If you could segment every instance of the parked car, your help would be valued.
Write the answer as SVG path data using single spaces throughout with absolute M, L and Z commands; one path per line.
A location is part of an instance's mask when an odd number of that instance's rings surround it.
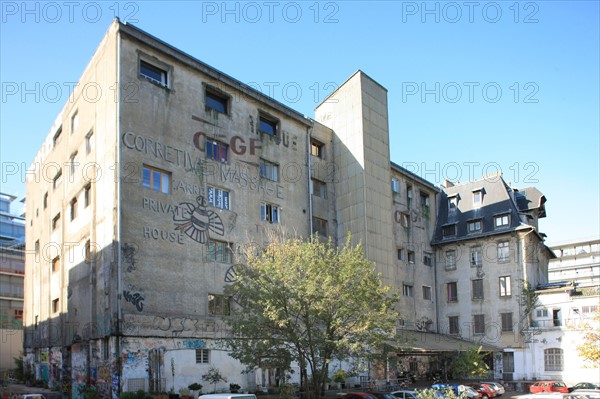
M 500 396 L 505 393 L 505 387 L 499 383 L 498 382 L 494 382 L 482 381 L 483 384 L 491 385 L 490 386 L 495 389 L 497 397 L 498 396 Z
M 564 382 L 560 381 L 539 381 L 531 385 L 529 389 L 530 393 L 551 392 L 556 392 L 567 393 L 569 392 L 568 388 Z
M 600 387 L 595 384 L 587 382 L 580 382 L 569 388 L 569 392 L 571 392 L 577 389 L 593 389 L 600 390 Z
M 573 391 L 569 394 L 570 398 L 571 399 L 600 399 L 600 390 L 597 388 L 593 389 L 577 389 Z
M 397 399 L 394 395 L 384 392 L 348 392 L 341 396 L 341 399 Z
M 400 391 L 395 391 L 391 392 L 392 395 L 399 399 L 418 399 L 417 393 L 416 391 L 408 390 L 398 390 Z
M 471 387 L 478 393 L 480 398 L 485 399 L 493 398 L 496 396 L 496 392 L 494 388 L 487 384 L 481 383 L 468 383 L 470 384 L 465 384 Z
M 462 384 L 453 384 L 440 383 L 436 384 L 432 384 L 432 388 L 437 390 L 442 394 L 435 396 L 438 398 L 444 398 L 443 392 L 447 389 L 452 389 L 455 394 L 459 396 L 463 394 L 470 399 L 477 399 L 480 397 L 479 393 L 475 391 L 472 387 Z

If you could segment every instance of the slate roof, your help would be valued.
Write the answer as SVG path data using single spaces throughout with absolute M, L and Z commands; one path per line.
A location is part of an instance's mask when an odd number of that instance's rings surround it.
M 545 217 L 544 204 L 546 200 L 540 191 L 534 188 L 528 188 L 520 191 L 510 188 L 501 177 L 488 178 L 444 188 L 440 193 L 440 197 L 437 222 L 432 244 L 439 244 L 484 237 L 492 235 L 501 234 L 519 229 L 534 227 L 527 223 L 526 213 L 537 212 L 539 217 Z M 504 215 L 509 216 L 509 222 L 507 226 L 495 227 L 495 217 Z M 468 222 L 481 221 L 481 230 L 474 232 L 468 232 Z M 474 195 L 475 191 L 482 191 L 483 199 L 479 206 L 474 204 Z M 443 236 L 444 227 L 455 225 L 456 234 Z M 448 198 L 457 198 L 457 206 L 454 210 L 450 210 Z

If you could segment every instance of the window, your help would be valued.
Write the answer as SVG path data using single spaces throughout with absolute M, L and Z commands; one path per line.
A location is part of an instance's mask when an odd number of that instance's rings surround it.
M 48 204 L 48 193 L 46 192 L 43 197 L 43 208 L 46 209 Z
M 455 270 L 456 268 L 456 251 L 454 250 L 447 250 L 445 253 L 445 269 L 448 270 Z
M 413 297 L 413 285 L 403 284 L 403 296 L 409 297 Z
M 57 313 L 59 310 L 59 299 L 57 298 L 53 300 L 52 301 L 52 313 Z
M 483 291 L 483 280 L 481 279 L 476 279 L 472 280 L 472 299 L 483 299 L 484 296 Z
M 459 316 L 450 316 L 448 317 L 449 323 L 449 334 L 452 335 L 458 335 L 459 333 Z
M 60 213 L 59 213 L 53 218 L 52 223 L 52 229 L 53 231 L 57 229 L 60 223 Z
M 18 320 L 23 320 L 23 310 L 19 309 L 15 309 L 13 314 L 15 319 Z
M 542 309 L 536 309 L 536 318 L 547 318 L 548 316 L 548 309 L 544 309 L 546 308 Z
M 589 314 L 596 313 L 598 310 L 598 305 L 585 305 L 581 307 L 583 315 L 584 314 Z
M 473 316 L 473 333 L 476 334 L 485 334 L 485 315 L 481 314 L 479 314 Z
M 53 180 L 53 189 L 56 189 L 60 184 L 62 180 L 62 170 L 59 170 L 57 174 L 55 176 Z
M 423 255 L 423 261 L 424 265 L 429 266 L 433 266 L 433 260 L 432 262 L 433 256 L 432 258 L 432 253 L 428 252 L 424 252 Z
M 507 227 L 509 224 L 509 214 L 504 214 L 506 215 L 502 215 L 494 217 L 494 224 L 496 228 L 500 228 Z
M 458 199 L 459 199 L 457 195 L 455 195 L 448 198 L 448 206 L 449 212 L 455 212 L 458 206 Z
M 77 214 L 78 202 L 76 197 L 72 199 L 70 203 L 70 220 L 73 221 L 77 216 Z
M 60 267 L 60 257 L 58 256 L 52 260 L 52 272 L 56 272 L 59 271 Z
M 326 183 L 316 179 L 311 179 L 311 194 L 317 197 L 324 198 L 322 199 L 327 199 L 327 187 Z
M 144 165 L 143 170 L 142 183 L 144 187 L 157 191 L 164 193 L 170 193 L 171 179 L 171 173 L 160 169 Z
M 324 159 L 325 155 L 324 150 L 324 144 L 316 140 L 311 140 L 310 146 L 311 154 L 311 155 L 321 159 Z
M 53 138 L 53 146 L 56 147 L 60 141 L 61 140 L 62 130 L 62 124 L 58 129 Z
M 503 363 L 503 370 L 505 373 L 510 372 L 514 372 L 514 353 L 512 352 L 504 352 L 502 357 Z
M 79 125 L 79 117 L 77 109 L 73 115 L 72 114 L 71 121 L 71 134 L 73 134 L 77 129 Z
M 313 216 L 312 221 L 313 229 L 312 234 L 317 234 L 322 237 L 327 237 L 328 235 L 328 224 L 327 220 L 321 219 Z
M 511 296 L 511 277 L 509 276 L 503 276 L 499 277 L 499 295 L 500 297 L 504 297 Z
M 404 250 L 402 249 L 397 249 L 397 256 L 398 260 L 404 260 Z
M 102 340 L 102 359 L 105 360 L 109 360 L 110 358 L 110 338 L 108 337 L 104 337 Z
M 37 261 L 39 254 L 40 248 L 40 244 L 39 240 L 36 240 L 34 246 L 35 260 Z
M 260 177 L 261 177 L 274 181 L 278 181 L 278 171 L 279 167 L 277 164 L 261 159 L 260 162 Z
M 399 184 L 399 180 L 397 179 L 392 179 L 392 192 L 395 193 L 399 193 L 400 191 Z
M 456 302 L 458 301 L 457 288 L 457 283 L 455 282 L 450 282 L 448 283 L 447 284 L 447 301 L 450 302 Z
M 482 265 L 482 250 L 481 246 L 470 247 L 470 263 L 471 267 L 481 267 Z
M 205 93 L 205 111 L 213 110 L 224 114 L 228 114 L 228 97 L 213 90 L 207 89 Z
M 222 295 L 210 294 L 208 296 L 208 309 L 210 315 L 230 315 L 230 297 Z
M 425 210 L 429 209 L 430 203 L 429 194 L 428 194 L 424 192 L 420 192 L 420 204 L 422 209 Z
M 559 348 L 550 348 L 544 350 L 544 361 L 545 371 L 563 371 L 563 350 Z
M 221 143 L 217 141 L 211 140 L 207 138 L 205 144 L 206 158 L 221 162 L 226 163 L 228 159 L 228 145 Z
M 447 225 L 442 227 L 442 235 L 445 239 L 445 237 L 455 236 L 456 234 L 456 225 L 454 224 L 450 225 Z
M 413 193 L 412 195 L 412 185 L 408 184 L 407 185 L 407 190 L 406 194 L 407 198 L 407 206 L 409 210 L 411 209 Z
M 261 215 L 261 220 L 270 222 L 271 223 L 280 223 L 280 208 L 275 205 L 265 203 L 261 203 L 260 207 Z
M 90 186 L 89 184 L 84 187 L 84 208 L 86 208 L 89 206 L 90 202 L 90 196 L 91 184 Z
M 84 251 L 84 258 L 86 263 L 90 263 L 91 259 L 91 244 L 90 240 L 88 240 L 85 242 Z
M 509 242 L 507 241 L 502 241 L 504 242 L 499 242 L 497 245 L 497 257 L 499 262 L 508 262 L 509 260 Z
M 212 240 L 208 240 L 208 246 L 207 261 L 214 261 L 224 263 L 232 263 L 232 259 L 233 257 L 230 243 L 220 241 Z
M 409 251 L 407 252 L 408 256 L 408 262 L 412 264 L 414 264 L 416 260 L 415 256 L 415 252 L 413 251 Z
M 92 130 L 86 135 L 85 139 L 86 147 L 86 154 L 90 154 L 92 150 L 93 144 L 92 140 L 93 136 L 93 130 Z
M 425 300 L 431 300 L 432 298 L 432 287 L 428 286 L 422 286 L 423 298 Z
M 72 182 L 74 179 L 75 173 L 79 164 L 77 157 L 78 153 L 74 152 L 71 156 L 69 161 L 69 165 L 70 177 L 69 175 L 70 180 L 68 181 Z
M 207 187 L 208 200 L 208 204 L 213 206 L 217 208 L 229 210 L 230 206 L 229 191 L 211 186 Z
M 511 332 L 513 331 L 512 312 L 508 313 L 501 313 L 501 324 L 502 332 Z
M 481 231 L 482 224 L 481 223 L 481 219 L 478 220 L 470 221 L 467 223 L 467 229 L 469 234 L 479 232 Z
M 209 349 L 196 349 L 195 352 L 196 363 L 199 364 L 203 364 L 201 363 L 208 364 L 209 362 L 209 353 L 210 353 Z
M 141 60 L 140 61 L 140 75 L 145 78 L 155 83 L 165 87 L 168 85 L 167 76 L 167 71 Z
M 410 226 L 410 215 L 406 213 L 401 213 L 401 225 L 406 228 L 409 228 Z
M 481 190 L 475 190 L 477 191 L 473 191 L 473 206 L 476 207 L 480 207 L 482 203 L 483 199 L 483 191 Z
M 263 115 L 259 115 L 259 125 L 258 130 L 260 133 L 264 133 L 271 136 L 276 136 L 277 134 L 277 121 Z

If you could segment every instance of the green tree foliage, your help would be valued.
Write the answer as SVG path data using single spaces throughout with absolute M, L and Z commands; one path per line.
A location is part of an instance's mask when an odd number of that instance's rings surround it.
M 490 367 L 486 364 L 485 359 L 490 353 L 482 351 L 481 345 L 477 348 L 470 348 L 465 351 L 461 351 L 452 361 L 449 367 L 451 372 L 454 377 L 465 377 L 470 378 L 487 376 Z
M 579 356 L 584 359 L 585 363 L 584 364 L 585 367 L 600 367 L 600 331 L 598 328 L 600 325 L 600 312 L 596 312 L 592 320 L 592 323 L 584 323 L 580 330 L 583 332 L 583 340 L 581 344 L 576 347 Z
M 288 370 L 291 362 L 295 361 L 300 365 L 302 387 L 312 397 L 321 398 L 328 374 L 330 362 L 334 359 L 345 359 L 351 356 L 363 356 L 373 352 L 392 336 L 398 315 L 394 308 L 399 297 L 390 294 L 389 287 L 383 286 L 380 277 L 375 273 L 373 265 L 367 260 L 360 245 L 352 246 L 349 237 L 342 248 L 337 248 L 330 242 L 324 243 L 316 239 L 305 241 L 298 239 L 276 240 L 265 249 L 246 253 L 246 265 L 236 268 L 236 280 L 226 291 L 236 299 L 240 306 L 233 310 L 229 321 L 235 336 L 226 342 L 232 356 L 239 360 L 251 370 L 255 367 L 275 367 Z
M 216 384 L 220 382 L 227 382 L 227 380 L 221 373 L 219 369 L 213 366 L 211 366 L 206 374 L 202 375 L 202 379 L 212 384 L 213 384 L 213 389 L 216 393 Z

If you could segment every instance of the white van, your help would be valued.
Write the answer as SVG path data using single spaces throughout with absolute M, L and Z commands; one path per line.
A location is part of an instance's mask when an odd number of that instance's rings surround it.
M 257 399 L 256 395 L 252 394 L 248 394 L 228 393 L 223 393 L 219 394 L 208 394 L 199 396 L 199 398 L 206 399 Z

